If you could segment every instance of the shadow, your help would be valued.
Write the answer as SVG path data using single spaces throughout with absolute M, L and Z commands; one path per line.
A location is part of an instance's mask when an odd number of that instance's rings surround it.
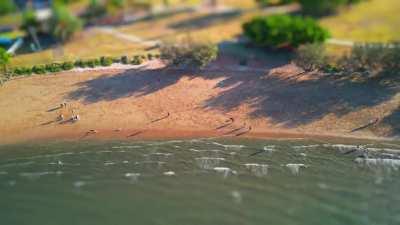
M 245 134 L 250 132 L 252 129 L 252 128 L 253 127 L 249 126 L 248 130 L 242 132 L 235 135 L 236 136 L 241 136 Z
M 139 135 L 145 132 L 143 131 L 139 131 L 137 132 L 136 132 L 127 136 L 127 138 L 134 137 Z
M 389 115 L 383 118 L 380 122 L 381 125 L 388 126 L 390 129 L 390 131 L 385 135 L 390 136 L 399 136 L 400 134 L 400 122 L 399 124 L 400 118 L 400 107 L 399 107 Z
M 170 115 L 169 111 L 166 116 L 153 120 L 149 123 L 149 124 L 161 121 L 162 120 L 167 119 Z
M 353 111 L 357 111 L 367 107 L 375 106 L 392 98 L 399 90 L 399 86 L 390 86 L 374 81 L 359 83 L 352 81 L 352 76 L 339 76 L 304 73 L 297 67 L 284 60 L 276 61 L 272 59 L 266 63 L 262 69 L 255 70 L 252 66 L 233 70 L 237 60 L 234 56 L 233 59 L 220 57 L 205 70 L 197 70 L 166 68 L 158 69 L 131 69 L 118 74 L 104 74 L 94 79 L 81 82 L 78 89 L 68 94 L 67 99 L 78 100 L 86 104 L 90 104 L 102 101 L 111 101 L 132 96 L 139 97 L 155 93 L 176 83 L 184 76 L 190 79 L 197 78 L 219 80 L 213 88 L 217 88 L 221 90 L 218 95 L 211 97 L 200 103 L 200 108 L 207 110 L 217 110 L 223 113 L 229 113 L 246 103 L 251 110 L 247 116 L 254 119 L 258 118 L 267 119 L 269 123 L 288 128 L 293 128 L 319 120 L 328 115 L 339 117 L 343 116 Z M 398 111 L 393 116 L 385 119 L 391 121 L 400 119 Z
M 60 106 L 53 108 L 46 111 L 46 112 L 50 112 L 58 110 L 62 108 L 63 107 Z
M 47 122 L 42 123 L 39 125 L 44 126 L 49 125 L 57 121 L 49 121 Z
M 242 11 L 238 10 L 232 10 L 230 11 L 207 14 L 202 16 L 170 24 L 168 28 L 177 29 L 182 29 L 186 30 L 195 29 L 199 29 L 214 25 L 214 24 L 226 22 L 230 20 L 232 20 L 242 15 Z

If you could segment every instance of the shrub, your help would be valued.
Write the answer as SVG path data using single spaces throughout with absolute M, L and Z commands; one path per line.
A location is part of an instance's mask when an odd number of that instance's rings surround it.
M 109 66 L 113 63 L 113 59 L 110 57 L 104 57 L 104 56 L 100 58 L 100 64 L 103 66 Z
M 80 59 L 79 59 L 74 62 L 74 66 L 77 67 L 83 68 L 87 66 L 86 65 L 85 62 Z
M 282 0 L 278 1 L 274 0 L 255 0 L 256 3 L 261 6 L 276 5 L 280 5 L 287 4 L 295 2 L 295 0 Z
M 62 63 L 62 69 L 65 70 L 70 70 L 74 68 L 74 63 L 69 61 L 67 62 Z
M 124 64 L 128 64 L 129 62 L 129 58 L 126 56 L 122 56 L 121 59 L 121 63 Z
M 244 34 L 255 44 L 262 47 L 274 47 L 278 48 L 287 47 L 297 47 L 302 44 L 313 43 L 322 43 L 330 36 L 329 32 L 323 28 L 314 20 L 310 18 L 305 18 L 297 16 L 281 15 L 272 15 L 274 16 L 262 17 L 257 17 L 248 22 L 243 25 Z
M 180 66 L 191 66 L 200 68 L 204 67 L 217 58 L 218 52 L 218 47 L 214 44 L 210 43 L 206 43 L 194 42 L 190 39 L 181 43 L 173 44 L 163 44 L 161 47 L 161 53 L 162 57 L 169 65 Z
M 59 41 L 64 42 L 70 39 L 73 35 L 76 32 L 81 28 L 82 24 L 81 20 L 77 17 L 71 13 L 69 11 L 67 7 L 61 4 L 53 4 L 52 13 L 52 17 L 50 21 L 50 27 L 52 35 L 59 40 Z
M 92 23 L 98 18 L 105 16 L 107 12 L 106 7 L 102 4 L 100 4 L 98 0 L 90 0 L 89 4 L 82 16 L 87 22 Z
M 309 71 L 326 68 L 328 64 L 328 59 L 325 50 L 324 46 L 320 44 L 307 44 L 302 46 L 297 50 L 295 60 L 296 65 L 302 67 L 305 71 Z
M 24 75 L 31 75 L 32 73 L 32 68 L 28 67 L 16 67 L 15 69 L 14 67 L 13 73 L 14 77 L 16 74 L 17 76 Z
M 28 33 L 30 32 L 29 29 L 38 29 L 40 25 L 35 13 L 32 9 L 28 9 L 24 11 L 22 15 L 22 20 L 20 28 L 24 30 Z
M 45 66 L 45 70 L 48 72 L 55 73 L 53 72 L 58 72 L 62 71 L 62 68 L 60 63 L 52 63 L 50 64 L 46 64 Z
M 46 70 L 45 65 L 36 65 L 32 67 L 32 72 L 36 74 L 45 74 L 46 72 Z
M 143 61 L 142 57 L 136 55 L 136 57 L 135 55 L 131 62 L 131 64 L 135 65 L 139 65 L 143 63 Z
M 9 64 L 11 56 L 5 49 L 0 47 L 0 66 L 2 67 L 1 70 L 2 68 L 2 73 L 5 74 L 7 73 L 7 65 Z
M 363 74 L 378 76 L 382 76 L 395 74 L 400 72 L 400 43 L 391 43 L 387 44 L 379 43 L 369 43 L 367 44 L 358 44 L 354 45 L 349 55 L 344 57 L 340 60 L 340 64 L 342 69 L 348 72 L 368 72 Z
M 152 53 L 148 53 L 147 55 L 147 59 L 150 60 L 152 60 L 154 56 L 153 55 Z
M 94 68 L 96 65 L 96 60 L 94 59 L 90 59 L 86 61 L 85 60 L 85 64 L 87 67 Z
M 299 0 L 300 5 L 301 3 L 303 13 L 307 15 L 318 16 L 322 16 L 331 14 L 337 12 L 338 9 L 342 6 L 344 6 L 361 2 L 362 0 Z
M 16 11 L 16 7 L 13 0 L 2 0 L 1 4 L 0 5 L 0 16 L 8 14 Z
M 160 54 L 155 54 L 154 57 L 158 59 L 162 58 L 161 57 Z

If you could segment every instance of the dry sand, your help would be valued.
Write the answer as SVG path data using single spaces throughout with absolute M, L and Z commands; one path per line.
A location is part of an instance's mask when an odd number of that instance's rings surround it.
M 149 139 L 227 136 L 260 137 L 301 137 L 308 135 L 349 136 L 353 137 L 370 138 L 388 135 L 395 136 L 393 124 L 382 122 L 398 110 L 400 96 L 396 90 L 382 90 L 377 87 L 348 86 L 335 80 L 308 74 L 299 74 L 299 69 L 292 65 L 281 65 L 273 69 L 227 68 L 220 61 L 204 71 L 193 71 L 173 69 L 166 69 L 159 63 L 151 63 L 142 68 L 125 70 L 121 68 L 95 71 L 75 71 L 43 76 L 38 75 L 11 80 L 0 87 L 0 143 L 7 143 L 47 139 L 71 139 L 75 140 L 93 138 L 128 139 Z M 352 133 L 348 131 L 365 124 L 375 118 L 381 119 L 378 124 L 366 129 Z M 81 119 L 75 123 L 67 120 L 74 114 L 78 114 Z M 56 120 L 61 114 L 65 117 L 63 122 Z M 66 107 L 58 108 L 63 101 L 67 103 Z M 234 122 L 229 122 L 229 118 L 234 118 Z

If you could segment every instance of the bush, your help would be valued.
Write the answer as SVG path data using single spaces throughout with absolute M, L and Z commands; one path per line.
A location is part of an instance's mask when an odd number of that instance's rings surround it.
M 45 69 L 46 71 L 51 73 L 63 71 L 62 70 L 61 64 L 57 63 L 50 63 L 52 64 L 47 64 L 45 65 Z
M 295 60 L 294 60 L 296 64 L 297 65 L 301 67 L 306 71 L 310 71 L 322 69 L 327 67 L 328 63 L 328 59 L 325 50 L 324 46 L 320 44 L 307 44 L 302 46 L 297 50 Z
M 337 12 L 338 9 L 342 6 L 344 6 L 361 2 L 362 0 L 299 0 L 300 5 L 301 3 L 303 13 L 307 15 L 318 16 L 322 16 L 331 14 Z
M 80 59 L 79 59 L 75 61 L 74 64 L 75 67 L 85 68 L 86 66 L 85 62 Z
M 121 59 L 121 63 L 124 64 L 128 64 L 129 62 L 129 58 L 126 56 L 122 56 Z
M 113 63 L 113 59 L 110 57 L 104 57 L 104 56 L 100 58 L 100 64 L 103 66 L 109 66 Z
M 62 63 L 62 69 L 65 70 L 70 70 L 74 68 L 74 63 L 69 61 L 67 62 Z
M 154 56 L 153 55 L 152 53 L 148 53 L 147 55 L 147 59 L 150 60 L 152 60 Z
M 97 0 L 91 0 L 83 15 L 82 16 L 87 22 L 91 23 L 95 22 L 95 20 L 104 16 L 105 16 L 107 12 L 106 7 Z
M 169 65 L 180 66 L 191 66 L 200 68 L 204 67 L 217 58 L 218 52 L 218 48 L 215 44 L 209 43 L 199 43 L 201 42 L 196 43 L 189 39 L 189 40 L 180 43 L 174 44 L 163 44 L 161 47 L 161 51 L 162 59 L 166 61 Z
M 37 18 L 35 13 L 32 9 L 28 9 L 24 11 L 22 15 L 22 20 L 20 28 L 24 30 L 28 33 L 30 28 L 38 29 L 40 25 L 40 23 Z
M 36 65 L 32 67 L 32 72 L 36 74 L 44 74 L 46 73 L 46 69 L 45 65 Z
M 70 39 L 73 35 L 76 32 L 82 27 L 82 23 L 80 19 L 71 13 L 69 11 L 67 7 L 61 4 L 53 4 L 52 13 L 52 17 L 50 21 L 50 27 L 52 35 L 57 39 L 62 42 L 64 42 Z
M 136 55 L 135 57 L 134 55 L 132 62 L 131 60 L 131 64 L 135 65 L 139 65 L 143 63 L 143 60 L 141 56 Z
M 2 16 L 16 11 L 17 8 L 16 7 L 13 0 L 2 0 L 1 4 L 0 5 L 0 16 Z
M 400 43 L 391 43 L 387 44 L 379 43 L 369 43 L 367 44 L 357 44 L 352 48 L 351 52 L 348 56 L 344 56 L 340 61 L 341 68 L 348 72 L 368 72 L 364 74 L 379 76 L 390 75 L 394 74 L 399 73 L 400 69 Z
M 295 2 L 295 0 L 282 0 L 278 1 L 274 0 L 255 0 L 256 3 L 261 6 L 276 5 L 280 5 L 287 4 Z
M 13 75 L 18 75 L 16 76 L 25 75 L 31 75 L 32 73 L 32 68 L 28 67 L 16 67 L 18 68 L 14 68 L 13 73 Z
M 272 15 L 274 16 L 262 17 L 257 17 L 248 22 L 243 25 L 244 34 L 255 44 L 262 47 L 273 47 L 277 48 L 288 47 L 297 47 L 302 44 L 313 43 L 322 43 L 330 36 L 329 32 L 323 28 L 314 20 L 310 18 L 305 18 L 297 16 L 281 15 Z

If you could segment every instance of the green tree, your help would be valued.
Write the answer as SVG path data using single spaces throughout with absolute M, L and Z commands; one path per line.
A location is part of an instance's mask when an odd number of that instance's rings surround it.
M 77 17 L 71 13 L 70 12 L 66 6 L 62 4 L 53 4 L 52 12 L 51 25 L 51 32 L 53 36 L 57 39 L 62 42 L 66 42 L 68 40 L 72 37 L 74 33 L 81 29 L 82 25 L 82 21 Z
M 7 67 L 10 61 L 11 56 L 5 49 L 0 47 L 0 65 L 2 68 L 2 73 L 5 75 L 7 72 Z
M 0 7 L 0 16 L 8 14 L 16 11 L 16 7 L 13 0 L 1 0 Z

